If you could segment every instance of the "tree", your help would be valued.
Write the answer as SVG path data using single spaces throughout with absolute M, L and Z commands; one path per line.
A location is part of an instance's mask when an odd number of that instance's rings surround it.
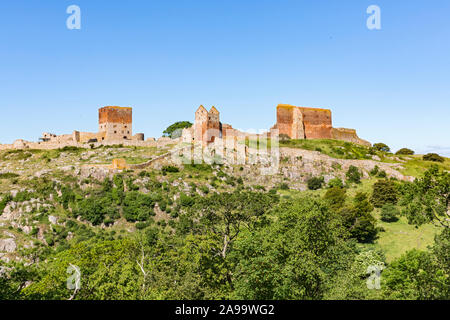
M 167 136 L 173 139 L 180 137 L 182 132 L 182 129 L 186 128 L 190 128 L 193 124 L 191 122 L 187 121 L 180 121 L 182 122 L 177 122 L 169 126 L 163 133 L 164 136 Z
M 341 209 L 339 213 L 343 220 L 344 225 L 350 233 L 352 238 L 356 239 L 360 242 L 365 243 L 372 242 L 376 237 L 378 231 L 376 227 L 376 220 L 371 214 L 374 208 L 369 201 L 367 195 L 364 193 L 357 193 L 354 198 L 352 206 L 346 206 Z
M 445 227 L 450 228 L 450 214 L 448 209 L 450 201 L 450 173 L 444 170 L 440 170 L 437 165 L 434 165 L 424 173 L 423 177 L 417 179 L 411 183 L 406 183 L 401 187 L 402 195 L 401 204 L 405 206 L 404 213 L 408 219 L 409 223 L 419 225 L 426 223 L 433 222 Z
M 339 178 L 335 178 L 331 179 L 328 183 L 328 187 L 331 188 L 336 187 L 343 188 L 344 186 L 344 185 L 341 179 Z
M 328 189 L 325 195 L 324 194 L 324 199 L 329 205 L 332 210 L 337 211 L 345 204 L 346 198 L 346 191 L 344 188 L 338 187 L 333 187 L 329 189 Z
M 349 182 L 356 183 L 360 183 L 361 175 L 360 171 L 359 170 L 356 166 L 351 165 L 348 170 L 346 174 L 347 179 Z
M 322 177 L 312 177 L 307 180 L 307 185 L 309 190 L 317 190 L 321 188 L 324 182 L 324 178 Z
M 235 290 L 232 299 L 322 299 L 331 275 L 327 272 L 333 272 L 335 267 L 342 268 L 340 261 L 347 261 L 344 257 L 348 252 L 346 245 L 342 240 L 343 233 L 339 225 L 339 219 L 337 215 L 328 210 L 322 201 L 309 198 L 302 198 L 295 201 L 283 202 L 274 210 L 274 214 L 277 218 L 276 222 L 252 233 L 248 233 L 237 242 L 234 254 L 237 266 L 233 275 L 233 283 Z M 344 253 L 337 262 L 335 258 L 337 253 Z
M 383 273 L 382 280 L 383 295 L 388 299 L 417 300 L 448 299 L 448 295 L 449 290 L 447 284 L 449 283 L 448 278 L 449 275 L 444 272 L 436 262 L 435 258 L 432 253 L 417 250 L 417 248 L 407 252 L 399 258 L 391 263 Z
M 423 160 L 426 161 L 440 162 L 444 162 L 445 160 L 444 158 L 439 155 L 435 153 L 429 153 L 425 155 L 423 155 Z
M 402 148 L 400 149 L 394 154 L 399 155 L 414 155 L 415 152 L 413 150 L 406 148 Z
M 373 146 L 373 148 L 377 151 L 386 152 L 390 152 L 390 147 L 383 143 L 375 143 Z
M 394 222 L 398 220 L 399 212 L 399 210 L 391 203 L 387 203 L 383 205 L 381 212 L 381 220 L 385 222 Z
M 231 193 L 214 194 L 208 197 L 200 199 L 192 208 L 192 212 L 195 212 L 199 217 L 201 224 L 207 227 L 207 229 L 220 238 L 222 243 L 220 247 L 220 255 L 225 258 L 232 244 L 244 227 L 250 228 L 261 221 L 265 213 L 274 203 L 278 201 L 278 196 L 268 193 L 236 191 Z
M 371 198 L 371 202 L 375 207 L 380 208 L 386 203 L 397 204 L 397 190 L 395 182 L 390 180 L 381 180 L 376 182 L 373 186 L 373 190 Z

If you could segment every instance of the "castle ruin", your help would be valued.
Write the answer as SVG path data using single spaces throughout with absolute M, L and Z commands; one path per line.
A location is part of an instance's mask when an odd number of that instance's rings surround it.
M 277 122 L 265 135 L 270 137 L 277 129 L 279 135 L 291 139 L 330 139 L 341 140 L 367 146 L 371 146 L 370 142 L 360 139 L 357 135 L 355 129 L 339 128 L 333 128 L 332 123 L 332 114 L 330 109 L 300 107 L 284 104 L 277 105 Z M 199 142 L 205 145 L 212 143 L 218 138 L 226 140 L 231 138 L 238 139 L 243 138 L 249 134 L 237 130 L 228 124 L 222 124 L 220 121 L 220 112 L 213 106 L 209 112 L 201 105 L 195 113 L 195 120 L 194 125 L 190 128 L 184 129 L 182 136 L 184 142 Z

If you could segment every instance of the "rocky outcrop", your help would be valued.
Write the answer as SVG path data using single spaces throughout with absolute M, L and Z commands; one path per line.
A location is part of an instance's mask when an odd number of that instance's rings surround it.
M 3 252 L 12 253 L 16 251 L 17 246 L 14 238 L 10 238 L 6 239 L 0 239 L 0 252 Z

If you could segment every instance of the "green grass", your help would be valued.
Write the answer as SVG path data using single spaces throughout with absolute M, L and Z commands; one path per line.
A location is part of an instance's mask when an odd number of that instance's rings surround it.
M 427 224 L 417 227 L 413 225 L 409 225 L 406 218 L 402 217 L 396 222 L 387 223 L 379 220 L 379 211 L 375 215 L 379 221 L 378 224 L 380 227 L 384 228 L 385 232 L 379 232 L 379 237 L 376 241 L 376 245 L 385 252 L 387 261 L 390 262 L 399 257 L 407 251 L 414 249 L 427 250 L 427 247 L 433 244 L 435 235 L 443 229 L 432 224 Z
M 331 157 L 341 159 L 371 159 L 371 155 L 368 153 L 370 148 L 349 142 L 337 140 L 325 139 L 313 139 L 311 140 L 294 140 L 280 141 L 280 147 L 298 148 L 313 151 L 317 151 L 325 154 Z
M 438 162 L 426 161 L 422 160 L 422 155 L 415 155 L 413 156 L 404 156 L 399 158 L 406 160 L 407 162 L 401 165 L 405 168 L 399 171 L 405 175 L 418 177 L 420 176 L 433 165 L 438 165 L 441 169 L 450 171 L 450 159 L 446 157 L 443 163 Z M 411 157 L 413 159 L 407 159 Z

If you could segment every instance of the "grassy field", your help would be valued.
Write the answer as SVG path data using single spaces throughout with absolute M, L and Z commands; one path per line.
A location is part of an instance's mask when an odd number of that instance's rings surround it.
M 421 175 L 433 165 L 438 165 L 442 169 L 450 171 L 450 159 L 446 157 L 443 163 L 438 162 L 426 161 L 422 160 L 422 155 L 413 155 L 415 156 L 401 157 L 399 158 L 407 161 L 403 165 L 404 169 L 400 170 L 402 174 L 416 177 Z
M 312 151 L 317 151 L 325 154 L 331 157 L 341 159 L 371 159 L 371 155 L 368 153 L 370 148 L 348 142 L 336 140 L 326 139 L 318 139 L 316 140 L 294 140 L 280 141 L 280 147 L 299 148 Z
M 387 262 L 389 262 L 400 256 L 407 251 L 414 249 L 427 250 L 427 247 L 433 244 L 435 235 L 441 231 L 441 228 L 432 224 L 427 224 L 417 227 L 413 225 L 409 225 L 405 217 L 400 217 L 399 221 L 388 223 L 384 222 L 379 219 L 379 215 L 375 214 L 378 220 L 378 225 L 386 231 L 379 233 L 379 237 L 374 244 L 384 251 L 386 255 Z

